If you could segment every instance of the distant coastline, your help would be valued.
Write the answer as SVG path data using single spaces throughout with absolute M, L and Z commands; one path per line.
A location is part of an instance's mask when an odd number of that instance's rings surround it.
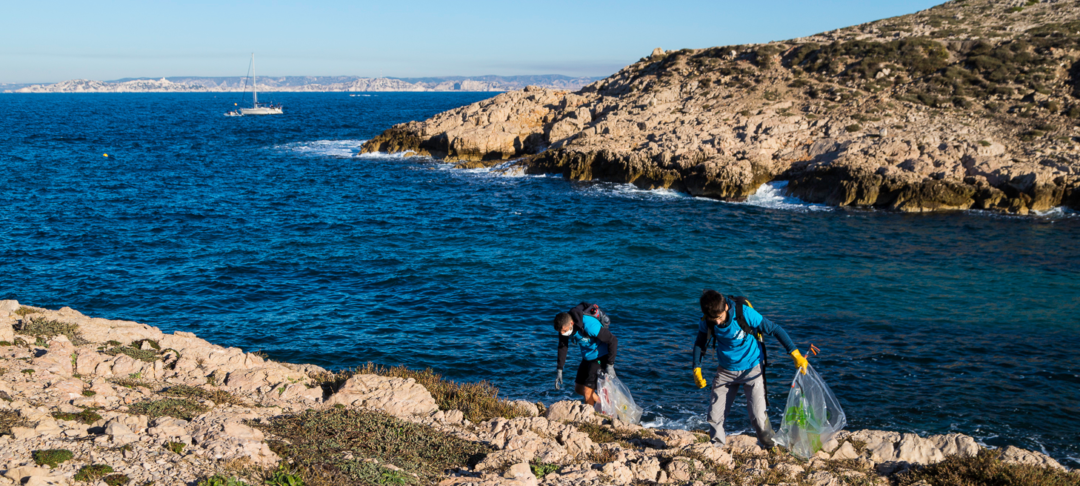
M 473 77 L 377 78 L 366 78 L 355 76 L 311 76 L 259 77 L 259 91 L 276 92 L 326 92 L 401 91 L 409 92 L 442 91 L 498 92 L 518 90 L 530 85 L 559 89 L 576 90 L 601 78 L 597 77 L 574 77 L 559 75 L 499 76 L 488 75 Z M 239 92 L 251 89 L 244 84 L 244 77 L 163 77 L 158 79 L 146 78 L 130 78 L 108 81 L 78 79 L 49 84 L 0 84 L 0 92 L 7 93 L 149 93 L 172 92 Z

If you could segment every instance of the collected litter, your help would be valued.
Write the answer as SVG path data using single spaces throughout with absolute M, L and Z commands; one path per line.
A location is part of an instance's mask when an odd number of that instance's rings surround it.
M 605 373 L 601 373 L 598 378 L 597 393 L 600 399 L 596 404 L 599 412 L 631 424 L 639 424 L 643 409 L 635 403 L 629 390 L 616 376 L 610 376 Z
M 797 370 L 789 393 L 781 426 L 775 437 L 775 442 L 788 448 L 790 452 L 799 457 L 808 460 L 841 430 L 847 425 L 846 416 L 835 396 L 821 377 L 812 366 L 808 366 L 805 376 Z

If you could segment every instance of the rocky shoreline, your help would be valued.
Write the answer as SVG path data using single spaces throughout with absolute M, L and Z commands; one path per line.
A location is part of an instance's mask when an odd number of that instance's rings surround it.
M 750 436 L 733 436 L 725 448 L 711 447 L 701 432 L 649 429 L 609 420 L 577 402 L 564 401 L 550 405 L 503 401 L 489 395 L 490 410 L 481 413 L 463 386 L 374 368 L 334 374 L 317 366 L 272 362 L 254 353 L 214 345 L 187 332 L 167 334 L 150 325 L 89 317 L 69 308 L 50 310 L 0 300 L 0 485 L 172 485 L 305 484 L 576 485 L 627 484 L 799 484 L 818 486 L 889 484 L 930 484 L 916 475 L 928 465 L 978 459 L 999 467 L 1025 467 L 1027 472 L 1080 483 L 1080 472 L 1069 472 L 1048 455 L 1012 447 L 990 452 L 962 433 L 932 436 L 873 430 L 845 431 L 807 463 L 777 450 L 762 450 Z M 372 435 L 354 437 L 348 450 L 349 434 L 366 427 Z M 384 454 L 361 455 L 375 441 Z M 307 442 L 319 440 L 316 454 L 304 454 Z M 450 408 L 451 398 L 468 407 L 466 411 Z M 317 423 L 317 434 L 303 428 Z M 424 457 L 422 451 L 444 451 Z
M 782 42 L 671 51 L 658 50 L 609 77 L 574 91 L 530 87 L 417 121 L 396 125 L 366 143 L 361 152 L 411 152 L 456 162 L 462 167 L 491 166 L 511 159 L 524 172 L 561 174 L 570 179 L 631 183 L 644 189 L 669 188 L 696 196 L 742 201 L 766 182 L 786 179 L 788 192 L 809 202 L 913 212 L 979 209 L 1022 214 L 1065 206 L 1080 210 L 1080 90 L 1074 89 L 1080 76 L 1080 7 L 1075 2 L 972 0 L 954 1 L 917 13 Z

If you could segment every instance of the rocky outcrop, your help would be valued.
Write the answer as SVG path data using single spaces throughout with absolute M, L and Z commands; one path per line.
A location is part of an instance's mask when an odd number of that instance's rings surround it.
M 361 152 L 407 152 L 439 158 L 471 169 L 517 159 L 516 167 L 523 172 L 561 174 L 568 179 L 629 183 L 645 189 L 669 188 L 697 196 L 740 201 L 771 180 L 787 180 L 789 193 L 812 202 L 913 212 L 979 209 L 1025 214 L 1064 205 L 1080 209 L 1080 138 L 1074 129 L 1080 114 L 1080 90 L 1075 90 L 1080 37 L 1070 22 L 1080 21 L 1080 5 L 1051 1 L 1021 7 L 1022 13 L 997 0 L 949 2 L 918 13 L 788 41 L 765 44 L 671 51 L 655 50 L 649 56 L 575 92 L 531 87 L 436 115 L 428 120 L 396 125 L 365 144 Z
M 106 463 L 134 484 L 189 485 L 226 468 L 244 467 L 248 471 L 273 470 L 284 459 L 271 449 L 262 426 L 284 415 L 314 409 L 360 408 L 379 411 L 467 441 L 483 443 L 492 450 L 470 466 L 448 471 L 441 485 L 597 485 L 785 482 L 816 485 L 889 484 L 889 477 L 913 467 L 938 463 L 949 457 L 971 457 L 983 450 L 972 438 L 958 433 L 926 437 L 913 434 L 867 430 L 841 432 L 808 462 L 797 461 L 790 455 L 761 449 L 754 438 L 743 435 L 729 436 L 726 447 L 711 446 L 703 434 L 682 430 L 654 430 L 613 420 L 576 401 L 554 402 L 541 417 L 529 402 L 518 403 L 525 416 L 470 423 L 459 410 L 440 410 L 430 392 L 412 379 L 358 373 L 326 390 L 312 381 L 327 372 L 317 366 L 276 363 L 235 348 L 221 348 L 182 331 L 170 335 L 145 324 L 91 318 L 67 308 L 58 311 L 22 306 L 13 301 L 0 301 L 0 330 L 11 329 L 16 340 L 0 343 L 0 485 L 71 485 L 80 467 Z M 1010 447 L 995 453 L 1003 462 L 1064 470 L 1060 464 L 1044 454 Z M 35 463 L 31 452 L 51 449 L 69 450 L 74 458 L 51 467 Z M 43 327 L 27 327 L 27 323 L 67 332 L 39 340 L 26 332 L 39 332 Z M 530 464 L 542 468 L 546 474 L 534 474 Z

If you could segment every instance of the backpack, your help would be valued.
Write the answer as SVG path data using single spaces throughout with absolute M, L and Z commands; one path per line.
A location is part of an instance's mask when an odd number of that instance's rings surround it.
M 610 325 L 610 319 L 600 308 L 597 304 L 592 304 L 583 302 L 568 311 L 577 327 L 584 329 L 583 320 L 583 316 L 587 315 L 596 318 L 601 324 L 603 329 L 608 329 Z
M 767 384 L 765 381 L 765 371 L 768 366 L 767 346 L 765 346 L 763 334 L 760 329 L 755 329 L 749 325 L 744 312 L 743 305 L 753 308 L 752 304 L 745 297 L 739 296 L 727 296 L 733 302 L 736 321 L 742 331 L 753 339 L 758 343 L 761 355 L 761 365 L 763 384 L 766 388 L 765 399 L 767 408 L 769 404 L 767 389 Z M 708 325 L 708 341 L 712 341 L 715 347 L 715 324 Z

